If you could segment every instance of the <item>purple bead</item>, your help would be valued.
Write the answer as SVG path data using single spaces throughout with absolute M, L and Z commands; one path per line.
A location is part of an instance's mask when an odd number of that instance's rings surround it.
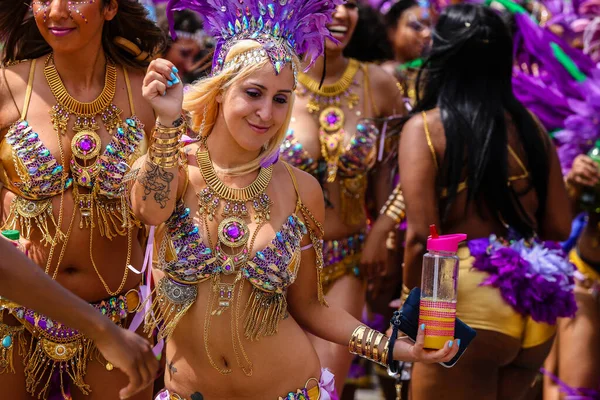
M 85 153 L 89 152 L 91 150 L 95 147 L 93 142 L 91 141 L 89 137 L 85 137 L 80 141 L 79 142 L 79 148 Z
M 333 112 L 331 112 L 327 115 L 326 120 L 329 125 L 333 125 L 337 123 L 338 122 L 338 118 L 336 114 Z
M 241 231 L 239 226 L 236 224 L 232 224 L 226 227 L 226 235 L 234 240 L 235 240 L 239 239 L 241 235 Z

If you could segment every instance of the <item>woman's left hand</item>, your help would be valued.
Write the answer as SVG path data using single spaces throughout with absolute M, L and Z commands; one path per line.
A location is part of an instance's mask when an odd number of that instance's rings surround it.
M 443 348 L 438 350 L 431 350 L 423 348 L 425 336 L 424 324 L 419 327 L 416 342 L 417 343 L 411 344 L 401 340 L 396 341 L 394 348 L 394 359 L 399 361 L 418 362 L 429 364 L 444 362 L 447 362 L 453 359 L 458 352 L 460 344 L 460 339 L 446 342 Z
M 365 276 L 369 280 L 386 274 L 388 255 L 388 251 L 386 243 L 389 231 L 380 217 L 375 223 L 367 236 L 360 261 L 361 274 Z

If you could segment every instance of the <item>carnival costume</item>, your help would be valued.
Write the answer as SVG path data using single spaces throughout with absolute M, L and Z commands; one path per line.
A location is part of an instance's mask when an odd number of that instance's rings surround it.
M 374 123 L 364 120 L 360 121 L 352 138 L 345 144 L 346 133 L 344 129 L 345 115 L 341 107 L 345 105 L 350 110 L 360 116 L 370 111 L 377 115 L 378 111 L 374 102 L 370 86 L 368 66 L 350 58 L 349 64 L 338 82 L 330 85 L 321 85 L 304 73 L 299 75 L 300 86 L 297 90 L 298 95 L 302 97 L 308 96 L 307 110 L 318 119 L 321 156 L 318 160 L 312 159 L 303 146 L 295 137 L 293 130 L 289 130 L 281 147 L 281 158 L 316 177 L 322 185 L 339 180 L 341 185 L 340 202 L 342 220 L 351 226 L 366 221 L 365 202 L 368 174 L 376 162 L 379 130 Z M 324 259 L 323 282 L 326 290 L 337 280 L 345 275 L 359 276 L 359 263 L 367 232 L 363 231 L 346 238 L 324 242 L 323 249 Z M 365 98 L 363 110 L 356 109 L 361 97 L 356 91 L 356 87 L 363 89 Z M 362 82 L 357 82 L 356 75 L 358 71 L 362 72 Z
M 128 276 L 135 229 L 141 226 L 131 213 L 124 184 L 124 178 L 135 159 L 145 152 L 146 142 L 143 126 L 136 117 L 127 70 L 122 68 L 127 88 L 131 115 L 123 121 L 121 117 L 122 112 L 113 102 L 116 90 L 118 68 L 111 60 L 107 60 L 104 90 L 92 103 L 81 103 L 69 95 L 58 74 L 51 53 L 45 60 L 44 75 L 57 103 L 49 112 L 61 154 L 57 160 L 40 139 L 34 128 L 26 121 L 35 75 L 36 60 L 31 61 L 28 84 L 20 119 L 11 125 L 7 133 L 0 141 L 0 180 L 5 188 L 15 194 L 2 229 L 19 229 L 24 238 L 40 237 L 41 243 L 50 248 L 45 272 L 56 279 L 74 224 L 79 222 L 79 227 L 89 229 L 90 241 L 89 258 L 108 295 L 108 299 L 91 305 L 99 312 L 106 315 L 119 325 L 126 326 L 130 313 L 135 312 L 140 304 L 140 296 L 136 289 L 123 294 L 123 289 Z M 91 390 L 84 380 L 88 361 L 98 355 L 93 343 L 79 332 L 3 298 L 0 302 L 0 372 L 14 372 L 13 358 L 14 347 L 18 345 L 25 362 L 26 388 L 30 394 L 45 398 L 53 391 L 58 391 L 66 399 L 67 381 L 72 381 L 85 395 Z M 93 239 L 96 228 L 108 241 L 120 236 L 128 238 L 128 248 L 121 282 L 115 291 L 108 287 L 94 261 Z M 71 116 L 74 120 L 73 130 L 75 134 L 71 140 L 72 159 L 66 159 L 62 145 Z M 63 203 L 65 192 L 71 188 L 76 208 L 71 216 L 64 215 Z M 100 120 L 112 138 L 103 151 L 98 129 Z M 6 310 L 23 325 L 15 327 L 1 324 L 1 316 Z M 52 200 L 56 196 L 60 196 L 60 208 L 55 218 Z M 67 232 L 62 232 L 61 228 L 64 218 L 70 220 Z M 27 344 L 24 329 L 31 333 L 32 340 Z
M 156 251 L 158 258 L 157 265 L 166 275 L 156 285 L 150 312 L 146 314 L 146 330 L 149 334 L 157 328 L 159 337 L 169 340 L 178 323 L 197 300 L 199 284 L 211 284 L 203 327 L 206 357 L 213 368 L 223 375 L 231 374 L 234 369 L 218 367 L 211 353 L 211 322 L 218 318 L 229 318 L 231 322 L 231 338 L 237 366 L 247 377 L 253 374 L 253 366 L 244 349 L 244 340 L 253 341 L 277 334 L 279 323 L 287 314 L 287 290 L 296 279 L 303 250 L 315 250 L 319 301 L 325 305 L 321 282 L 323 262 L 322 253 L 322 227 L 301 200 L 292 167 L 285 164 L 296 193 L 296 206 L 265 248 L 255 250 L 254 243 L 258 233 L 270 220 L 270 211 L 273 204 L 266 192 L 270 184 L 278 152 L 264 157 L 257 178 L 247 187 L 238 190 L 228 187 L 218 178 L 212 164 L 200 113 L 192 116 L 203 135 L 195 158 L 207 187 L 196 193 L 201 227 L 195 224 L 190 210 L 180 198 L 169 219 L 157 229 Z M 296 82 L 297 74 L 294 59 L 302 54 L 311 66 L 324 50 L 324 37 L 331 37 L 326 26 L 340 0 L 280 0 L 275 2 L 258 0 L 171 0 L 168 7 L 170 22 L 173 11 L 190 9 L 204 16 L 206 30 L 217 39 L 212 74 L 234 74 L 247 65 L 268 61 L 278 75 L 288 63 L 292 68 Z M 312 378 L 304 387 L 287 394 L 285 399 L 329 399 L 333 390 L 333 375 L 324 369 L 320 379 Z M 381 362 L 387 358 L 387 345 L 382 353 L 373 348 L 388 343 L 383 334 L 369 335 L 374 341 L 368 345 L 351 343 L 351 350 L 359 354 L 368 351 L 372 359 Z M 241 40 L 257 41 L 261 46 L 227 59 L 228 51 Z M 149 152 L 150 162 L 163 168 L 176 166 L 166 149 L 155 157 L 152 147 Z M 183 399 L 181 395 L 164 390 L 157 399 Z M 217 237 L 211 237 L 209 226 L 211 222 L 218 223 Z M 258 226 L 251 234 L 247 223 L 252 219 Z M 243 294 L 249 287 L 251 291 L 248 302 L 244 303 Z M 353 338 L 366 333 L 365 327 L 359 327 Z M 180 168 L 186 169 L 185 157 L 179 157 Z M 306 236 L 310 239 L 310 244 L 302 248 L 301 243 Z M 164 144 L 172 143 L 172 138 L 160 137 Z M 158 127 L 156 134 L 161 135 L 168 130 Z M 308 388 L 312 380 L 317 386 Z M 201 228 L 205 228 L 206 236 L 202 235 Z M 233 277 L 233 281 L 222 278 Z

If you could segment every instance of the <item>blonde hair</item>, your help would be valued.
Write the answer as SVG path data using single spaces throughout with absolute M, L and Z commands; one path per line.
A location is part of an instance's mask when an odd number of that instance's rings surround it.
M 194 83 L 184 98 L 183 109 L 191 113 L 192 127 L 202 137 L 208 137 L 212 131 L 217 119 L 220 105 L 217 101 L 218 95 L 226 92 L 229 88 L 237 83 L 246 79 L 251 75 L 267 65 L 271 65 L 268 57 L 263 57 L 260 62 L 244 64 L 240 67 L 230 66 L 216 75 L 205 78 Z M 230 175 L 242 175 L 258 169 L 263 159 L 278 150 L 284 139 L 291 119 L 295 95 L 293 92 L 288 105 L 288 111 L 283 124 L 257 158 L 243 165 L 223 171 Z M 225 63 L 240 54 L 261 47 L 258 42 L 251 40 L 243 40 L 236 43 L 228 52 Z M 300 61 L 294 54 L 292 61 L 298 70 L 300 67 Z

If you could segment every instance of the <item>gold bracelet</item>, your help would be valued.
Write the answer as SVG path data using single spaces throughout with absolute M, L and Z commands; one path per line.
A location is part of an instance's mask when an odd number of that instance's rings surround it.
M 354 331 L 349 342 L 349 351 L 353 354 L 357 354 L 362 353 L 362 340 L 366 329 L 368 329 L 363 325 L 359 325 Z
M 184 121 L 181 125 L 173 127 L 166 127 L 161 125 L 157 125 L 154 127 L 153 134 L 166 135 L 179 134 L 184 133 L 187 127 L 187 125 Z
M 154 137 L 154 143 L 152 144 L 164 146 L 178 144 L 180 139 L 179 135 L 176 135 L 176 136 L 166 139 L 159 137 Z
M 385 335 L 379 332 L 377 332 L 377 334 L 373 347 L 373 359 L 377 362 L 378 359 L 379 361 L 379 347 L 381 343 L 381 342 L 385 336 Z
M 387 340 L 383 350 L 379 364 L 385 366 L 383 367 L 387 367 L 388 365 L 389 344 L 390 343 L 389 340 Z
M 372 359 L 373 349 L 373 336 L 378 332 L 373 329 L 370 329 L 368 333 L 365 344 L 365 349 L 364 356 L 368 359 Z
M 176 167 L 178 164 L 179 157 L 175 155 L 176 156 L 168 157 L 157 157 L 149 156 L 149 158 L 150 162 L 159 167 L 166 169 Z
M 149 153 L 152 154 L 161 155 L 170 154 L 174 154 L 178 153 L 179 149 L 179 147 L 161 148 L 157 148 L 151 145 Z

